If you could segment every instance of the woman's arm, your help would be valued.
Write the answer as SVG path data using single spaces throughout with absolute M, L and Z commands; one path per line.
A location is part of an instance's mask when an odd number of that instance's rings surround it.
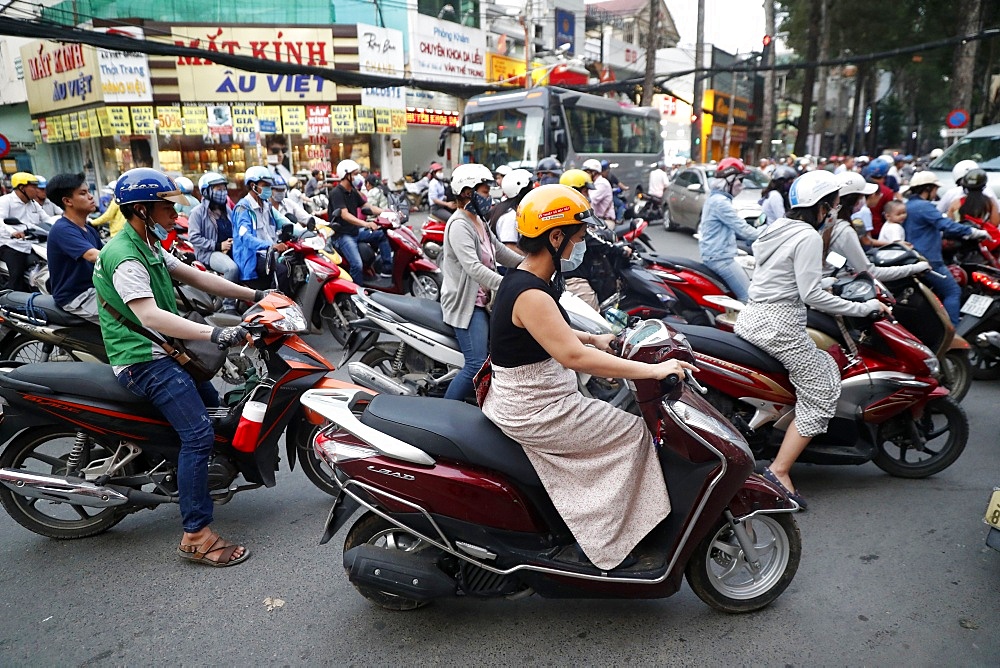
M 808 305 L 827 313 L 862 317 L 866 315 L 873 309 L 869 304 L 852 302 L 839 298 L 821 288 L 822 271 L 822 240 L 818 234 L 810 234 L 797 240 L 793 255 L 793 265 L 798 291 L 803 302 Z
M 516 244 L 513 248 L 499 241 L 498 237 L 489 231 L 490 238 L 493 244 L 495 256 L 497 263 L 510 268 L 514 268 L 518 266 L 524 258 L 522 254 L 516 250 Z
M 499 287 L 502 277 L 495 271 L 482 263 L 477 247 L 477 235 L 472 222 L 462 213 L 452 217 L 446 225 L 445 234 L 445 245 L 451 248 L 452 253 L 459 263 L 463 271 L 484 288 L 495 291 Z

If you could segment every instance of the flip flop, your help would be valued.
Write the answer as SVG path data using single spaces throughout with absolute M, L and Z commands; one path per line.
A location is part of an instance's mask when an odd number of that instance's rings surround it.
M 233 559 L 231 555 L 242 546 L 224 540 L 216 532 L 210 532 L 207 538 L 199 545 L 179 545 L 178 553 L 181 558 L 197 563 L 219 568 L 234 566 L 243 562 L 250 557 L 250 551 L 244 547 L 244 552 L 240 557 Z M 218 560 L 209 559 L 208 555 L 221 550 Z
M 764 468 L 762 475 L 762 477 L 776 485 L 793 501 L 798 505 L 802 511 L 806 511 L 808 508 L 808 504 L 802 495 L 796 491 L 794 492 L 788 489 L 773 473 L 769 468 Z

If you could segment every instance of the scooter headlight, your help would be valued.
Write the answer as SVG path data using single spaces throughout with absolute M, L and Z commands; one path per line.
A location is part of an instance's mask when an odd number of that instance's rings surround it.
M 940 360 L 935 356 L 932 355 L 924 360 L 925 365 L 927 366 L 932 376 L 936 377 L 940 376 L 941 368 Z
M 284 317 L 280 320 L 276 320 L 273 324 L 275 330 L 287 332 L 303 332 L 308 330 L 308 326 L 304 315 L 301 309 L 294 305 L 278 309 L 278 313 Z

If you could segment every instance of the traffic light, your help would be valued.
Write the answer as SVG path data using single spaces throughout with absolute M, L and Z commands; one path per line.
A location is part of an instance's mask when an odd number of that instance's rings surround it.
M 770 35 L 766 34 L 763 37 L 762 42 L 763 46 L 761 54 L 761 62 L 765 64 L 770 63 L 769 58 L 771 50 L 773 47 L 772 43 L 774 38 Z
M 762 42 L 764 47 L 767 48 L 767 47 L 771 46 L 772 40 L 772 36 L 770 35 L 764 35 Z

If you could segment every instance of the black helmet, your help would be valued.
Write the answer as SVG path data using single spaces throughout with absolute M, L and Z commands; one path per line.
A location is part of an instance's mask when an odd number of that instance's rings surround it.
M 550 172 L 558 176 L 562 174 L 562 166 L 559 160 L 553 157 L 545 157 L 537 163 L 535 171 L 536 173 L 543 172 Z
M 798 174 L 792 167 L 785 165 L 780 165 L 775 168 L 771 177 L 773 181 L 784 180 L 791 181 L 797 178 Z
M 985 188 L 987 181 L 987 173 L 982 168 L 976 168 L 967 172 L 962 180 L 962 184 L 966 189 L 973 190 L 977 190 L 981 191 Z

